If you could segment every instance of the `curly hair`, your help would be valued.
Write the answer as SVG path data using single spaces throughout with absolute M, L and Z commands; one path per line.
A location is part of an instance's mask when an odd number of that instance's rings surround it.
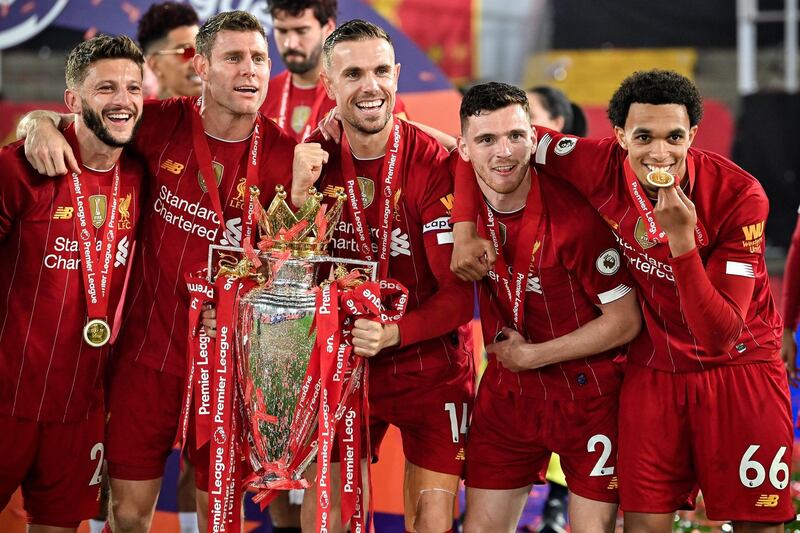
M 80 43 L 70 51 L 66 62 L 65 77 L 67 87 L 73 89 L 82 83 L 86 77 L 89 66 L 95 62 L 106 59 L 129 59 L 138 65 L 141 73 L 144 58 L 142 52 L 135 42 L 126 36 L 117 36 L 100 35 Z
M 635 103 L 659 105 L 672 104 L 683 105 L 686 109 L 691 127 L 698 124 L 702 118 L 703 112 L 702 99 L 697 88 L 692 81 L 676 72 L 667 70 L 636 71 L 624 80 L 611 98 L 607 112 L 609 118 L 613 126 L 623 128 L 625 124 L 631 104 Z
M 146 54 L 152 53 L 153 45 L 158 41 L 165 38 L 169 32 L 178 27 L 199 25 L 198 15 L 190 4 L 168 1 L 151 5 L 138 22 L 137 40 Z
M 238 10 L 222 12 L 209 18 L 200 28 L 196 40 L 196 52 L 206 57 L 210 57 L 211 53 L 217 34 L 221 31 L 248 32 L 258 32 L 266 41 L 266 34 L 264 29 L 260 22 L 251 14 L 245 11 Z
M 471 87 L 463 96 L 460 108 L 460 115 L 462 132 L 466 130 L 468 118 L 472 116 L 478 116 L 485 112 L 495 111 L 513 105 L 520 105 L 528 117 L 530 117 L 530 109 L 526 93 L 521 89 L 513 85 L 500 82 L 488 82 Z
M 312 9 L 315 17 L 321 26 L 325 24 L 330 20 L 336 21 L 338 8 L 337 0 L 268 0 L 268 10 L 273 19 L 278 12 L 283 12 L 293 17 L 299 16 L 307 9 Z

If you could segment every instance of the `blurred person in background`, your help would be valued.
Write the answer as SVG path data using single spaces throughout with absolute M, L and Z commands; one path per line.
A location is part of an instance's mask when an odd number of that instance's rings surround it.
M 526 91 L 531 112 L 532 125 L 543 126 L 565 134 L 581 137 L 585 137 L 588 129 L 587 121 L 584 113 L 580 106 L 570 101 L 566 95 L 559 89 L 547 86 L 535 86 Z
M 791 243 L 787 255 L 783 278 L 782 297 L 782 306 L 784 325 L 781 355 L 792 383 L 797 387 L 796 355 L 797 349 L 795 341 L 795 336 L 800 315 L 800 216 L 798 222 L 793 233 Z
M 277 48 L 286 67 L 285 71 L 270 80 L 267 98 L 261 108 L 262 113 L 273 120 L 287 133 L 299 141 L 305 140 L 317 126 L 318 122 L 337 104 L 327 94 L 320 80 L 322 44 L 336 26 L 337 0 L 269 0 L 268 7 L 274 23 L 273 35 Z M 405 107 L 399 97 L 395 102 L 393 113 L 401 118 L 406 118 Z
M 198 15 L 190 4 L 180 3 L 168 1 L 151 5 L 141 18 L 138 25 L 137 38 L 145 54 L 147 66 L 156 78 L 158 85 L 157 92 L 153 95 L 160 99 L 178 96 L 198 96 L 201 90 L 201 81 L 194 69 L 192 59 L 195 54 L 195 40 L 199 26 Z

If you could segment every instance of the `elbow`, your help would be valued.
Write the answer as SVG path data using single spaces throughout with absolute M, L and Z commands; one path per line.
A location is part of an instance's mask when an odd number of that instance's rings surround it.
M 642 328 L 642 322 L 643 322 L 641 313 L 637 307 L 636 312 L 626 314 L 620 329 L 620 345 L 628 343 L 634 340 L 640 332 Z
M 706 352 L 710 355 L 724 355 L 729 353 L 734 347 L 736 341 L 728 342 L 718 342 L 710 341 L 705 344 L 706 348 Z
M 710 331 L 707 340 L 704 341 L 704 346 L 708 354 L 713 355 L 724 355 L 729 353 L 735 346 L 742 333 L 743 327 L 741 320 L 736 326 L 727 331 Z

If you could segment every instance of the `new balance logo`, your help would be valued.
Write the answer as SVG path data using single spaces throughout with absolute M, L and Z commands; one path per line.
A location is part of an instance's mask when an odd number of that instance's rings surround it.
M 779 494 L 771 494 L 769 495 L 765 494 L 761 494 L 755 504 L 756 507 L 767 507 L 772 508 L 777 507 L 779 500 Z
M 763 234 L 765 223 L 763 220 L 762 222 L 741 227 L 746 241 L 752 241 L 761 238 Z
M 465 451 L 463 447 L 461 448 L 460 448 L 456 455 L 455 460 L 460 461 L 464 461 L 465 459 Z
M 618 481 L 617 476 L 613 476 L 607 487 L 607 490 L 617 490 L 618 488 Z
M 169 159 L 166 160 L 159 166 L 169 172 L 177 175 L 181 173 L 185 167 L 185 165 L 175 162 Z
M 74 208 L 69 206 L 58 206 L 53 216 L 53 220 L 70 220 L 73 216 Z
M 395 257 L 399 255 L 405 255 L 409 256 L 411 255 L 409 238 L 407 234 L 403 234 L 400 228 L 395 228 L 392 232 L 392 237 L 390 245 L 390 256 Z
M 124 236 L 117 244 L 117 250 L 115 258 L 115 268 L 126 264 L 129 254 L 129 241 L 128 236 Z
M 453 194 L 448 194 L 448 195 L 440 198 L 440 200 L 447 210 L 448 212 L 452 211 L 452 208 L 454 204 L 454 198 Z

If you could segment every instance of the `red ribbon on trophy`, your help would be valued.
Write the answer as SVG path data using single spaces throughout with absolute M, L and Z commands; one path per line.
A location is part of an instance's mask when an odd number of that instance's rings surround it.
M 209 460 L 209 499 L 208 530 L 237 533 L 240 529 L 240 506 L 243 487 L 242 457 L 248 450 L 248 444 L 243 438 L 243 399 L 235 347 L 235 325 L 239 298 L 256 285 L 251 279 L 222 276 L 213 284 L 207 281 L 205 271 L 185 276 L 190 294 L 190 325 L 186 385 L 177 441 L 183 451 L 190 428 L 190 420 L 194 418 L 195 445 L 197 450 L 207 443 L 210 447 Z M 206 301 L 215 303 L 217 312 L 217 339 L 209 338 L 200 326 L 203 305 Z
M 346 277 L 320 289 L 317 295 L 315 323 L 317 334 L 290 431 L 289 449 L 293 461 L 288 467 L 289 472 L 294 471 L 313 449 L 315 439 L 304 439 L 311 427 L 317 421 L 317 483 L 318 489 L 317 530 L 330 523 L 330 462 L 334 439 L 338 437 L 342 476 L 340 491 L 342 498 L 342 523 L 351 522 L 351 531 L 366 532 L 368 513 L 364 512 L 361 462 L 362 443 L 369 447 L 369 435 L 362 435 L 362 429 L 368 429 L 369 406 L 368 401 L 368 366 L 365 359 L 354 354 L 350 340 L 352 327 L 356 318 L 372 319 L 384 323 L 396 322 L 403 314 L 407 305 L 408 291 L 402 284 L 393 280 L 369 281 L 354 287 L 348 287 L 351 277 Z M 277 490 L 306 487 L 304 480 L 289 483 L 273 484 L 261 490 L 254 498 L 264 509 L 277 494 Z M 392 303 L 388 310 L 383 304 L 384 300 Z

